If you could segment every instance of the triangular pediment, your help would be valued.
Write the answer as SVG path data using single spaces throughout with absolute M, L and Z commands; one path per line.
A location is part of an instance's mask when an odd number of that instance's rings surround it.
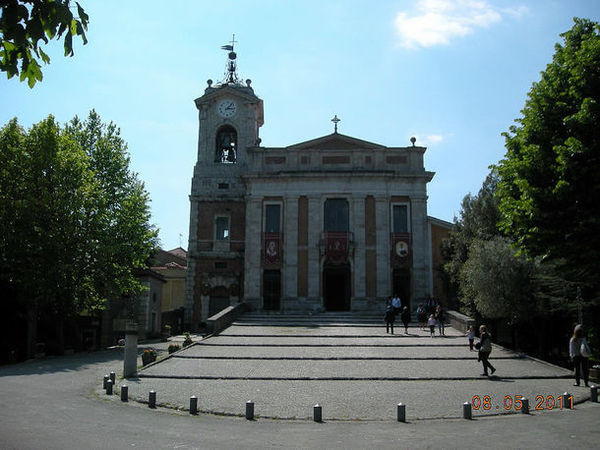
M 252 88 L 235 85 L 224 85 L 220 86 L 207 88 L 204 95 L 196 99 L 195 102 L 197 105 L 209 102 L 215 98 L 223 96 L 240 97 L 248 101 L 255 102 L 259 100 L 253 92 Z
M 332 134 L 288 146 L 287 149 L 306 149 L 329 150 L 353 150 L 376 149 L 386 148 L 385 146 L 337 133 L 332 133 Z

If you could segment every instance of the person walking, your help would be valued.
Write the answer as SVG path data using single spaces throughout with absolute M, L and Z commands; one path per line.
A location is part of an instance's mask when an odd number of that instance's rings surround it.
M 396 295 L 395 295 L 392 300 L 392 307 L 395 315 L 397 315 L 401 310 L 401 302 L 400 298 Z
M 474 333 L 473 326 L 470 326 L 467 331 L 466 335 L 468 339 L 470 351 L 473 351 L 474 343 Z
M 575 326 L 573 334 L 569 342 L 569 352 L 572 363 L 573 361 L 574 367 L 575 381 L 574 386 L 580 386 L 580 379 L 583 378 L 585 386 L 589 387 L 588 381 L 589 379 L 589 357 L 591 356 L 591 352 L 581 324 Z
M 436 322 L 435 319 L 434 314 L 429 315 L 428 324 L 430 330 L 430 334 L 433 339 L 435 332 L 435 326 Z
M 384 318 L 386 325 L 386 333 L 390 333 L 390 329 L 392 335 L 394 334 L 394 330 L 395 314 L 393 309 L 392 306 L 388 306 L 385 313 Z
M 425 324 L 427 320 L 427 315 L 424 307 L 422 303 L 418 306 L 416 313 L 417 313 L 417 318 L 419 325 L 419 326 L 422 331 L 425 327 Z
M 437 321 L 440 336 L 445 336 L 445 313 L 440 304 L 436 308 L 435 317 Z
M 478 357 L 478 361 L 482 362 L 484 374 L 483 372 L 480 376 L 489 376 L 488 371 L 488 367 L 493 375 L 496 370 L 488 360 L 490 354 L 492 350 L 491 341 L 491 335 L 487 331 L 486 325 L 481 325 L 479 329 L 480 333 L 480 340 L 475 347 L 479 350 Z
M 410 311 L 407 306 L 404 306 L 403 308 L 400 316 L 405 328 L 405 334 L 408 334 L 408 326 L 410 321 L 411 315 Z

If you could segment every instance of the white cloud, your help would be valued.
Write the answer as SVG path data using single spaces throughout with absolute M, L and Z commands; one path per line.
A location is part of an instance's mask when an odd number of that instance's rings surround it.
M 441 143 L 444 139 L 445 138 L 441 135 L 437 135 L 433 134 L 434 135 L 429 135 L 424 137 L 424 141 L 429 145 L 433 145 Z
M 448 136 L 437 134 L 431 134 L 423 136 L 417 133 L 410 134 L 416 138 L 415 145 L 420 146 L 426 146 L 426 147 L 435 145 L 440 143 L 444 141 Z
M 438 45 L 449 45 L 452 39 L 473 33 L 476 28 L 485 28 L 494 23 L 501 21 L 503 16 L 509 15 L 515 17 L 520 17 L 528 10 L 524 5 L 516 8 L 498 8 L 491 5 L 484 0 L 419 0 L 416 6 L 418 13 L 411 16 L 406 12 L 399 12 L 395 20 L 395 25 L 400 41 L 400 45 L 407 48 L 428 47 Z

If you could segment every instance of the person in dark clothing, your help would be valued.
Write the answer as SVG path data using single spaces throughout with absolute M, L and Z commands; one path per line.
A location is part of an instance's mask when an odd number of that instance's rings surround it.
M 491 371 L 492 375 L 496 370 L 491 364 L 488 360 L 490 354 L 492 350 L 491 341 L 491 335 L 487 331 L 486 325 L 481 325 L 479 329 L 480 333 L 480 341 L 476 345 L 479 351 L 478 356 L 478 361 L 482 361 L 484 373 L 481 374 L 481 376 L 488 376 L 488 367 Z
M 445 313 L 440 304 L 436 308 L 435 313 L 435 317 L 438 324 L 438 327 L 440 336 L 445 336 L 445 319 L 446 321 Z
M 410 321 L 411 316 L 410 311 L 407 306 L 404 306 L 401 313 L 401 316 L 400 316 L 405 328 L 405 334 L 408 334 L 408 325 Z
M 390 333 L 390 329 L 392 335 L 394 334 L 394 330 L 395 314 L 393 308 L 389 305 L 386 310 L 384 318 L 386 325 L 386 333 Z

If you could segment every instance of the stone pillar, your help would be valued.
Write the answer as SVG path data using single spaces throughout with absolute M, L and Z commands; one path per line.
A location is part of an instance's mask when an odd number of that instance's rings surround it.
M 365 252 L 366 245 L 365 240 L 365 197 L 353 197 L 353 224 L 351 228 L 353 232 L 354 242 L 354 295 L 357 299 L 366 297 L 366 275 Z
M 377 264 L 377 297 L 381 298 L 385 298 L 391 295 L 391 282 L 390 245 L 390 205 L 389 198 L 385 197 L 376 197 L 376 248 L 377 254 L 376 258 Z
M 262 199 L 249 196 L 246 202 L 246 219 L 245 223 L 246 229 L 245 235 L 248 243 L 245 247 L 245 262 L 244 293 L 246 301 L 251 304 L 254 308 L 262 308 L 262 302 L 260 293 L 261 279 L 261 256 L 262 234 L 261 220 L 262 216 Z M 252 239 L 253 236 L 257 238 Z
M 284 210 L 284 225 L 283 229 L 284 247 L 283 257 L 284 256 L 282 276 L 284 292 L 283 290 L 284 303 L 286 298 L 296 300 L 297 298 L 297 272 L 298 250 L 298 197 L 286 197 L 285 202 L 283 206 Z
M 319 242 L 323 229 L 323 220 L 321 199 L 317 196 L 308 196 L 308 297 L 314 301 L 320 298 L 320 265 Z
M 428 238 L 427 201 L 426 197 L 411 198 L 412 220 L 411 230 L 412 246 L 412 296 L 415 304 L 419 303 L 430 294 L 429 289 L 429 282 L 431 267 L 431 260 L 428 254 L 429 247 Z
M 124 354 L 124 363 L 123 376 L 127 378 L 136 376 L 137 372 L 137 360 L 138 356 L 137 352 L 138 336 L 137 331 L 131 330 L 127 330 L 126 332 Z

